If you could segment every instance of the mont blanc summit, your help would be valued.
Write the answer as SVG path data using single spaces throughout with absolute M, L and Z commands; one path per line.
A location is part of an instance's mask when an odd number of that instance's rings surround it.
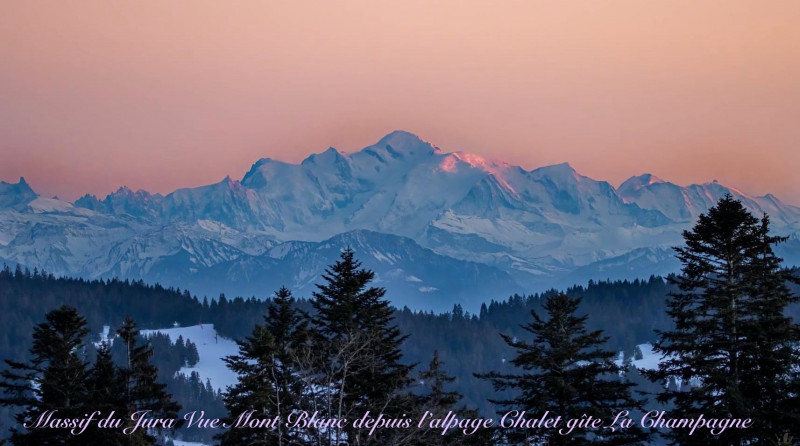
M 725 194 L 731 194 L 757 215 L 768 213 L 777 232 L 791 237 L 786 247 L 799 246 L 800 208 L 786 204 L 770 194 L 759 198 L 715 182 L 682 187 L 648 174 L 632 177 L 619 187 L 581 175 L 567 163 L 529 170 L 469 153 L 444 151 L 408 132 L 397 131 L 354 153 L 344 153 L 332 147 L 294 164 L 266 158 L 256 161 L 240 180 L 230 178 L 202 187 L 179 189 L 164 196 L 122 187 L 102 199 L 88 194 L 73 203 L 37 195 L 23 178 L 16 183 L 0 182 L 0 262 L 42 268 L 52 273 L 92 278 L 121 276 L 186 288 L 197 294 L 268 295 L 284 284 L 299 295 L 310 294 L 316 278 L 345 245 L 356 249 L 398 306 L 443 310 L 458 304 L 473 310 L 482 301 L 505 298 L 509 293 L 535 291 L 593 279 L 646 277 L 676 270 L 670 247 L 680 244 L 680 233 Z M 799 251 L 786 248 L 785 257 Z

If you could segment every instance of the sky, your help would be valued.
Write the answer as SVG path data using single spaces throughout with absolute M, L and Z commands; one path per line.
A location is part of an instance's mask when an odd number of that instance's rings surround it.
M 613 0 L 577 1 L 504 0 L 296 1 L 143 0 L 134 2 L 48 1 L 0 2 L 0 180 L 16 182 L 21 175 L 40 193 L 72 200 L 88 192 L 102 197 L 123 185 L 161 193 L 240 177 L 262 156 L 293 162 L 332 146 L 349 153 L 374 143 L 394 129 L 408 130 L 448 152 L 462 150 L 529 168 L 567 161 L 582 174 L 618 185 L 628 177 L 648 172 L 681 185 L 715 180 L 753 194 L 774 193 L 789 203 L 800 203 L 800 1 Z

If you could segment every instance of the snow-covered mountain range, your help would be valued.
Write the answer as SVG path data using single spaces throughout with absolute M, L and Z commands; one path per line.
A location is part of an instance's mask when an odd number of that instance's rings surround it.
M 295 164 L 261 158 L 239 181 L 227 178 L 217 184 L 177 190 L 165 196 L 122 188 L 102 199 L 87 194 L 73 203 L 39 196 L 22 178 L 18 183 L 0 182 L 0 262 L 43 268 L 53 273 L 94 278 L 116 276 L 150 281 L 190 289 L 193 293 L 267 296 L 283 283 L 300 295 L 308 295 L 325 266 L 334 261 L 343 246 L 353 247 L 397 305 L 436 310 L 450 309 L 456 302 L 473 309 L 482 301 L 505 298 L 512 292 L 527 292 L 579 283 L 592 279 L 645 277 L 677 270 L 670 247 L 681 243 L 680 232 L 728 192 L 758 215 L 769 213 L 776 232 L 791 237 L 780 251 L 789 263 L 800 264 L 800 208 L 786 204 L 771 195 L 755 197 L 716 182 L 682 187 L 648 175 L 633 177 L 618 187 L 580 175 L 566 163 L 529 170 L 462 152 L 446 153 L 408 132 L 396 131 L 358 152 L 346 154 L 331 148 Z

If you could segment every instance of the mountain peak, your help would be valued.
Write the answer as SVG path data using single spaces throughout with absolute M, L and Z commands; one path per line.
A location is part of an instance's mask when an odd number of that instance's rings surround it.
M 267 164 L 274 161 L 272 159 L 268 157 L 264 157 L 257 160 L 251 167 L 251 169 L 256 169 L 261 166 L 265 164 Z
M 439 151 L 429 143 L 422 140 L 415 134 L 401 130 L 395 130 L 382 138 L 373 146 L 385 149 L 394 157 L 403 157 L 407 155 L 430 155 Z
M 622 191 L 626 191 L 630 192 L 637 191 L 645 187 L 666 182 L 658 177 L 649 173 L 645 173 L 645 174 L 634 176 L 625 181 L 620 185 L 619 190 Z
M 265 172 L 288 165 L 288 164 L 282 161 L 272 159 L 272 158 L 265 157 L 260 159 L 254 163 L 248 171 L 239 182 L 247 187 L 259 188 L 266 185 L 266 178 L 267 174 Z
M 9 183 L 0 181 L 0 208 L 26 203 L 38 197 L 38 193 L 37 195 L 22 176 L 20 178 L 18 183 Z
M 410 132 L 403 130 L 394 130 L 383 137 L 377 144 L 387 144 L 396 143 L 400 141 L 410 141 L 414 143 L 423 143 L 423 141 L 416 135 Z
M 137 200 L 148 199 L 153 195 L 147 191 L 142 189 L 134 190 L 127 186 L 120 186 L 118 190 L 108 195 L 105 200 L 114 200 L 118 199 L 127 200 Z
M 0 193 L 8 193 L 13 190 L 16 193 L 34 193 L 34 192 L 23 176 L 20 176 L 18 183 L 9 183 L 4 181 L 0 181 Z
M 19 181 L 15 183 L 8 183 L 4 181 L 0 181 L 0 186 L 8 188 L 13 187 L 18 189 L 21 191 L 29 191 L 33 192 L 33 190 L 26 180 L 25 182 L 25 177 L 19 177 Z
M 642 181 L 648 183 L 646 184 L 650 185 L 658 183 L 664 183 L 665 181 L 654 175 L 647 173 L 645 174 L 639 176 L 639 177 Z
M 577 176 L 577 171 L 567 162 L 562 162 L 564 163 L 550 165 L 537 168 L 532 171 L 533 173 L 542 174 L 548 176 L 562 177 L 571 176 Z
M 562 169 L 575 172 L 575 170 L 571 165 L 569 162 L 564 162 L 556 164 L 550 166 L 550 167 L 560 169 Z
M 312 154 L 302 161 L 300 165 L 306 165 L 312 163 L 319 163 L 328 164 L 342 161 L 344 157 L 335 147 L 330 147 L 323 152 Z

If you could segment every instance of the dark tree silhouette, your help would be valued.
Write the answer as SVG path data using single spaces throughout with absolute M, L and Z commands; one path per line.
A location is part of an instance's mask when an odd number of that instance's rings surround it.
M 309 390 L 301 377 L 303 372 L 298 365 L 297 359 L 304 354 L 300 351 L 308 348 L 307 316 L 293 307 L 294 301 L 288 288 L 280 288 L 272 301 L 264 318 L 264 324 L 256 326 L 250 335 L 238 342 L 239 353 L 225 358 L 227 366 L 238 375 L 238 383 L 228 389 L 223 397 L 229 414 L 226 422 L 233 426 L 242 414 L 251 413 L 251 419 L 282 420 L 271 428 L 233 428 L 221 435 L 221 445 L 296 445 L 307 444 L 308 432 L 285 427 L 287 416 L 294 411 L 308 410 L 305 403 Z
M 798 352 L 795 347 L 800 340 L 798 328 L 785 313 L 787 306 L 797 300 L 787 286 L 792 277 L 772 251 L 772 246 L 785 239 L 769 235 L 769 220 L 766 216 L 760 221 L 745 209 L 742 203 L 728 195 L 701 216 L 691 231 L 684 231 L 685 246 L 676 248 L 677 256 L 682 264 L 681 274 L 672 279 L 679 289 L 668 296 L 667 312 L 674 322 L 674 329 L 658 331 L 659 339 L 654 349 L 665 356 L 658 369 L 647 375 L 656 382 L 679 379 L 684 386 L 670 386 L 657 397 L 660 401 L 674 404 L 676 412 L 689 417 L 752 419 L 754 424 L 748 429 L 729 429 L 719 435 L 713 435 L 708 430 L 696 431 L 690 436 L 686 430 L 673 430 L 666 433 L 675 444 L 727 444 L 734 445 L 769 442 L 790 429 L 797 433 L 798 406 L 791 390 L 797 381 Z
M 11 442 L 16 446 L 33 445 L 75 445 L 82 444 L 80 437 L 72 435 L 69 429 L 35 428 L 39 417 L 53 410 L 53 418 L 66 419 L 82 418 L 88 409 L 86 381 L 88 364 L 83 359 L 85 338 L 89 331 L 84 320 L 73 307 L 63 306 L 46 314 L 46 321 L 37 325 L 33 332 L 33 345 L 30 351 L 31 362 L 6 361 L 9 368 L 3 372 L 0 388 L 5 392 L 0 404 L 14 406 L 22 409 L 16 417 L 16 426 L 12 428 Z M 23 426 L 34 427 L 27 430 Z
M 494 372 L 480 376 L 491 380 L 496 390 L 514 390 L 516 396 L 494 402 L 509 410 L 528 410 L 542 415 L 548 410 L 553 417 L 559 416 L 564 420 L 580 418 L 585 415 L 608 420 L 625 410 L 629 411 L 640 406 L 640 402 L 631 397 L 631 383 L 620 380 L 621 367 L 613 362 L 618 353 L 603 349 L 606 340 L 601 331 L 586 331 L 587 316 L 575 316 L 581 298 L 570 298 L 562 293 L 546 298 L 543 307 L 549 319 L 544 320 L 534 311 L 530 312 L 534 321 L 522 327 L 534 337 L 531 342 L 515 339 L 507 335 L 502 335 L 506 343 L 516 350 L 516 357 L 510 362 L 522 370 L 518 373 L 501 374 Z M 590 444 L 613 445 L 645 444 L 648 437 L 647 433 L 634 426 L 628 429 L 598 430 L 576 429 L 566 435 L 556 433 L 551 429 L 501 429 L 513 444 L 537 444 L 545 441 L 550 445 L 586 445 Z
M 326 390 L 323 404 L 327 413 L 336 418 L 353 418 L 369 411 L 375 416 L 382 413 L 389 417 L 402 415 L 407 399 L 399 397 L 410 381 L 409 374 L 412 367 L 401 363 L 402 354 L 400 347 L 406 338 L 394 324 L 394 310 L 390 307 L 383 288 L 369 286 L 375 272 L 361 268 L 361 263 L 354 258 L 354 252 L 350 249 L 345 249 L 336 263 L 327 269 L 323 277 L 325 283 L 317 285 L 318 291 L 313 294 L 312 306 L 316 311 L 312 323 L 315 335 L 316 351 L 323 353 L 318 364 L 321 368 L 323 379 L 322 385 Z M 368 436 L 368 429 L 347 428 L 345 434 L 348 442 L 352 444 L 383 444 L 383 436 L 390 431 L 384 430 Z
M 125 354 L 123 365 L 118 370 L 122 384 L 123 397 L 128 414 L 149 409 L 151 418 L 178 419 L 178 412 L 181 407 L 166 390 L 166 385 L 158 381 L 158 369 L 150 362 L 154 351 L 149 343 L 144 343 L 133 319 L 127 315 L 121 328 L 117 330 L 119 337 L 118 341 L 123 345 Z M 154 444 L 157 439 L 152 433 L 139 429 L 128 437 L 136 444 Z

